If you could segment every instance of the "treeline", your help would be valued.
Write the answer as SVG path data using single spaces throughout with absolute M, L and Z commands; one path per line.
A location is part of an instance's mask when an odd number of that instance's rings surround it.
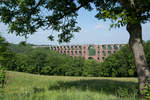
M 135 64 L 133 55 L 131 51 L 131 50 L 128 45 L 126 45 L 122 47 L 119 51 L 114 54 L 110 55 L 109 57 L 105 59 L 103 63 L 101 65 L 101 70 L 103 73 L 102 72 L 101 76 L 105 76 L 105 77 L 109 76 L 114 77 L 135 77 L 137 76 Z M 146 54 L 147 63 L 150 68 L 150 40 L 146 42 L 143 41 L 145 56 Z
M 127 45 L 121 48 L 121 50 L 111 55 L 107 58 L 105 59 L 103 63 L 96 62 L 95 60 L 85 60 L 85 59 L 81 57 L 77 57 L 73 59 L 72 57 L 60 54 L 54 51 L 49 50 L 49 48 L 32 48 L 32 45 L 22 42 L 19 44 L 10 44 L 8 47 L 9 54 L 11 51 L 11 57 L 8 57 L 7 62 L 3 63 L 3 66 L 9 70 L 23 72 L 38 74 L 49 75 L 54 75 L 73 76 L 93 76 L 98 77 L 96 76 L 109 77 L 135 77 L 137 76 L 136 71 L 134 60 L 131 51 Z M 150 41 L 148 41 L 143 43 L 144 44 L 144 48 L 146 55 L 148 64 L 150 67 Z
M 12 51 L 13 55 L 10 60 L 6 63 L 4 64 L 7 69 L 10 70 L 22 72 L 34 73 L 35 74 L 54 75 L 74 76 L 98 76 L 98 73 L 100 68 L 98 68 L 100 64 L 94 60 L 85 60 L 85 59 L 81 57 L 77 57 L 73 59 L 72 57 L 57 53 L 57 52 L 49 50 L 49 48 L 32 48 L 32 45 L 28 44 L 26 44 L 22 42 L 23 43 L 17 44 L 19 45 L 13 44 L 12 43 L 9 47 L 10 51 Z

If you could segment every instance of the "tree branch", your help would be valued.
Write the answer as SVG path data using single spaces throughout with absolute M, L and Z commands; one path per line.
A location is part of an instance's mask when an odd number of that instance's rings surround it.
M 59 20 L 63 18 L 67 15 L 71 13 L 75 13 L 77 11 L 84 6 L 82 5 L 80 5 L 80 6 L 74 9 L 73 10 L 73 11 L 67 13 L 63 13 L 65 14 L 61 16 L 57 19 Z
M 35 7 L 32 9 L 35 9 L 41 4 L 43 0 L 39 0 L 39 1 Z
M 59 20 L 67 16 L 68 14 L 73 13 L 74 13 L 84 6 L 85 5 L 80 5 L 80 6 L 74 9 L 70 12 L 64 13 L 64 15 L 58 17 L 57 20 Z M 51 24 L 49 23 L 46 24 L 50 24 L 44 29 L 48 29 L 49 28 Z

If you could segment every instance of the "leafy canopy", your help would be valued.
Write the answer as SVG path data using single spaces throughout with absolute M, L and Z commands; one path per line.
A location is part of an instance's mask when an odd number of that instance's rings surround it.
M 90 10 L 95 9 L 97 10 L 97 14 L 95 16 L 96 18 L 105 20 L 107 19 L 111 19 L 112 23 L 111 27 L 118 27 L 123 26 L 130 22 L 131 23 L 145 23 L 150 20 L 150 0 L 1 0 L 0 3 L 0 19 L 3 23 L 8 24 L 9 28 L 9 32 L 13 33 L 14 31 L 17 35 L 26 36 L 27 38 L 28 34 L 32 34 L 37 31 L 37 29 L 41 28 L 46 29 L 51 29 L 59 32 L 60 34 L 58 35 L 59 39 L 59 42 L 69 42 L 70 40 L 73 36 L 72 32 L 77 32 L 81 29 L 77 25 L 76 26 L 77 22 L 76 20 L 78 15 L 78 10 L 82 8 L 87 9 L 85 10 L 92 11 Z M 52 33 L 49 37 L 49 39 L 53 40 L 53 38 Z

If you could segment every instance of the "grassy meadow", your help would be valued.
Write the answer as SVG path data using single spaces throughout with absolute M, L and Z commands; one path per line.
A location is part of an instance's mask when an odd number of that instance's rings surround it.
M 121 78 L 101 77 L 80 77 L 60 76 L 52 76 L 36 75 L 18 72 L 8 72 L 7 75 L 7 81 L 6 85 L 4 89 L 4 94 L 2 97 L 3 100 L 137 100 L 139 99 L 137 95 L 137 78 Z

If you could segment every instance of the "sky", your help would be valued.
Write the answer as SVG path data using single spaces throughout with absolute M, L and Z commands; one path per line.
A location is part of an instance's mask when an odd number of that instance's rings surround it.
M 82 27 L 81 28 L 81 31 L 77 33 L 74 33 L 74 36 L 69 43 L 65 43 L 59 44 L 57 40 L 58 40 L 57 36 L 58 34 L 57 32 L 53 32 L 53 34 L 55 37 L 55 41 L 51 41 L 47 38 L 52 32 L 52 30 L 44 30 L 40 29 L 33 35 L 29 36 L 29 37 L 26 42 L 38 45 L 75 45 L 94 44 L 123 44 L 128 43 L 129 35 L 125 27 L 118 28 L 114 28 L 110 29 L 110 21 L 108 21 L 104 22 L 103 20 L 99 20 L 94 17 L 96 13 L 95 11 L 89 12 L 83 9 L 82 8 L 79 12 L 79 15 L 77 20 L 78 22 L 78 26 Z M 18 43 L 22 41 L 25 41 L 25 39 L 26 38 L 17 36 L 14 34 L 8 34 L 8 27 L 2 23 L 0 23 L 0 31 L 2 35 L 8 42 L 17 44 Z M 146 40 L 150 40 L 150 23 L 146 23 L 148 24 L 142 24 L 143 40 L 148 41 Z

